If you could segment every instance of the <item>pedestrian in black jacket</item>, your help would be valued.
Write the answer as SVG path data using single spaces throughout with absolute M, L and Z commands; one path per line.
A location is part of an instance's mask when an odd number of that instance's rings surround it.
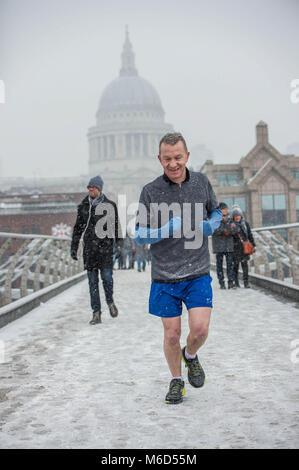
M 229 289 L 234 287 L 233 257 L 234 244 L 231 225 L 232 221 L 229 215 L 228 206 L 223 202 L 219 203 L 219 207 L 222 212 L 223 218 L 221 222 L 219 227 L 215 230 L 212 236 L 212 241 L 213 253 L 216 254 L 216 263 L 217 275 L 221 290 L 226 288 L 224 278 L 223 261 L 225 256 L 226 262 L 228 285 Z
M 243 280 L 245 288 L 249 288 L 248 269 L 248 261 L 251 257 L 249 255 L 245 255 L 243 249 L 243 241 L 250 241 L 255 248 L 255 242 L 251 230 L 249 223 L 244 219 L 242 211 L 239 207 L 235 206 L 232 210 L 232 217 L 233 221 L 232 225 L 233 233 L 234 247 L 233 260 L 234 282 L 235 287 L 240 287 L 239 280 L 238 281 L 239 264 L 241 263 L 243 274 Z
M 121 234 L 119 230 L 118 213 L 116 204 L 110 200 L 102 193 L 103 185 L 103 180 L 99 175 L 90 180 L 87 186 L 88 190 L 88 194 L 78 206 L 77 219 L 73 230 L 71 248 L 71 257 L 76 260 L 77 258 L 77 252 L 81 236 L 83 236 L 83 253 L 84 267 L 87 271 L 89 286 L 91 307 L 93 312 L 93 317 L 89 324 L 101 323 L 101 305 L 99 291 L 99 269 L 105 294 L 106 301 L 108 305 L 111 316 L 115 318 L 118 314 L 118 310 L 113 300 L 113 251 L 115 244 L 121 244 Z

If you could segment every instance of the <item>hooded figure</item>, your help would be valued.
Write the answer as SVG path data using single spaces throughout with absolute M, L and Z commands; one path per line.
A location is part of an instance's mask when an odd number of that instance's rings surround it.
M 245 220 L 242 212 L 239 206 L 233 206 L 231 214 L 232 218 L 232 230 L 234 245 L 233 259 L 233 263 L 234 277 L 235 287 L 240 287 L 238 279 L 239 263 L 241 263 L 243 274 L 244 287 L 249 288 L 248 273 L 248 261 L 251 257 L 249 255 L 245 255 L 243 249 L 243 241 L 249 241 L 255 246 L 254 240 L 249 223 Z

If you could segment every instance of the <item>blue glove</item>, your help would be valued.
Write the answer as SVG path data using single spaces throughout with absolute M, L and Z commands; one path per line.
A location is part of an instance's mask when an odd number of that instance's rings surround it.
M 156 229 L 151 229 L 149 228 L 136 226 L 134 238 L 137 244 L 154 244 L 166 238 L 173 236 L 173 233 L 177 231 L 181 228 L 182 220 L 180 217 L 173 217 L 169 222 L 160 228 Z
M 219 227 L 220 224 L 222 219 L 222 213 L 220 209 L 215 209 L 211 214 L 210 218 L 201 222 L 201 228 L 204 237 L 207 237 L 213 234 L 215 230 Z

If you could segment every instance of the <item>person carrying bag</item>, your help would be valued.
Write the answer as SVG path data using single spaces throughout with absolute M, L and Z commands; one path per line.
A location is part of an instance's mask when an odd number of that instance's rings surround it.
M 255 250 L 255 242 L 251 230 L 249 223 L 244 219 L 243 214 L 241 210 L 238 206 L 233 206 L 232 213 L 231 213 L 233 221 L 231 225 L 234 242 L 233 262 L 234 280 L 234 287 L 240 287 L 238 278 L 239 268 L 240 262 L 242 267 L 243 275 L 244 288 L 250 288 L 248 276 L 248 261 Z

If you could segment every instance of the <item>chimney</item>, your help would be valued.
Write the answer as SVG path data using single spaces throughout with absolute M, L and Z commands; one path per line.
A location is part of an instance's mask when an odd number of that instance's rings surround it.
M 266 123 L 262 121 L 260 121 L 256 126 L 256 134 L 257 144 L 264 144 L 268 143 L 268 127 Z

